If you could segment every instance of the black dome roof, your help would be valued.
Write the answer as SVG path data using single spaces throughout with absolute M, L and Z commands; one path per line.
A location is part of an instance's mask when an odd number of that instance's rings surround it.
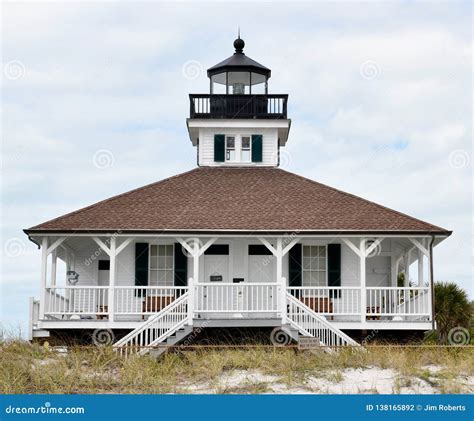
M 213 66 L 207 70 L 208 77 L 227 71 L 249 71 L 261 74 L 270 77 L 271 75 L 271 70 L 245 55 L 242 51 L 246 43 L 239 36 L 234 42 L 235 53 L 231 56 L 219 63 Z

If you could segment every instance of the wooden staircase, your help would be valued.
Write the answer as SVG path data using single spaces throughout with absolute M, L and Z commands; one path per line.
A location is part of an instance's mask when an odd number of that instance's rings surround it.
M 188 309 L 188 292 L 186 292 L 143 323 L 113 345 L 114 350 L 121 355 L 126 356 L 135 354 L 144 355 L 148 353 L 156 347 L 162 344 L 174 344 L 180 341 L 191 332 L 193 327 L 189 326 Z M 163 347 L 160 354 L 167 348 Z
M 334 326 L 322 316 L 314 311 L 304 303 L 287 292 L 286 296 L 287 306 L 287 321 L 292 328 L 297 329 L 302 336 L 318 338 L 321 345 L 328 350 L 332 350 L 338 347 L 345 346 L 353 346 L 360 347 L 360 344 L 355 341 L 342 331 Z

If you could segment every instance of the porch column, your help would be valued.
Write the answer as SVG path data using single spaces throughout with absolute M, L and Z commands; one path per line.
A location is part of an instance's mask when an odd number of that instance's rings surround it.
M 282 277 L 283 271 L 282 265 L 283 259 L 283 245 L 282 238 L 278 237 L 276 245 L 276 255 L 275 253 L 276 261 L 276 270 L 277 286 L 280 290 L 279 299 L 279 308 L 281 313 L 282 325 L 286 324 L 286 279 Z
M 275 248 L 266 238 L 258 238 L 271 252 L 276 259 L 276 267 L 277 289 L 279 289 L 278 308 L 281 314 L 282 324 L 286 324 L 287 318 L 286 300 L 287 288 L 287 282 L 286 277 L 283 277 L 283 258 L 296 243 L 300 241 L 299 237 L 290 238 L 286 239 L 292 241 L 285 241 L 284 245 L 283 237 L 278 237 L 276 240 L 276 244 Z
M 109 247 L 101 240 L 97 237 L 92 237 L 93 239 L 105 253 L 109 256 L 110 264 L 109 276 L 108 301 L 108 307 L 109 321 L 114 321 L 115 317 L 115 290 L 116 282 L 117 262 L 117 258 L 120 253 L 132 242 L 133 238 L 126 238 L 117 248 L 117 242 L 115 236 L 111 236 L 109 242 Z
M 361 322 L 364 323 L 366 322 L 367 304 L 366 275 L 366 238 L 361 238 L 359 243 L 360 261 L 360 276 L 361 298 Z
M 40 301 L 39 319 L 44 320 L 47 293 L 46 291 L 47 273 L 47 268 L 48 246 L 48 237 L 42 237 L 41 254 L 41 259 L 40 292 L 41 292 L 40 296 L 42 297 Z
M 406 253 L 405 264 L 405 279 L 404 286 L 407 287 L 409 286 L 410 278 L 410 269 L 411 253 L 411 249 L 408 249 Z
M 57 274 L 57 250 L 55 250 L 52 252 L 52 256 L 51 275 L 51 286 L 56 286 Z
M 397 285 L 398 265 L 398 260 L 396 255 L 392 254 L 390 259 L 391 261 L 391 267 L 390 265 L 391 271 L 391 280 L 390 284 L 392 287 L 396 287 Z
M 188 284 L 188 321 L 189 325 L 193 326 L 195 303 L 195 283 L 197 284 L 199 277 L 199 261 L 200 257 L 199 250 L 199 242 L 195 241 L 192 254 L 193 260 L 193 278 L 190 278 Z
M 199 259 L 209 247 L 217 241 L 217 237 L 209 239 L 202 247 L 198 238 L 194 238 L 185 240 L 182 238 L 177 238 L 177 240 L 193 259 L 193 277 L 188 279 L 188 324 L 191 325 L 193 324 L 195 305 L 195 294 L 196 292 L 195 287 L 199 285 Z
M 423 259 L 425 255 L 427 257 L 429 266 L 428 278 L 429 294 L 428 292 L 427 303 L 428 307 L 427 311 L 430 315 L 431 320 L 433 324 L 433 329 L 435 328 L 434 313 L 434 287 L 433 264 L 433 245 L 435 237 L 433 235 L 430 240 L 421 238 L 419 240 L 415 238 L 410 238 L 410 240 L 415 246 L 418 250 L 418 286 L 421 287 L 423 286 Z
M 418 250 L 418 287 L 423 287 L 423 283 L 424 279 L 423 280 L 424 274 L 423 275 L 424 270 L 424 265 L 423 261 L 424 257 L 423 253 L 419 248 Z
M 112 237 L 110 240 L 110 252 L 109 256 L 110 260 L 109 281 L 109 292 L 108 303 L 109 321 L 113 322 L 115 319 L 115 294 L 116 272 L 116 238 Z
M 434 269 L 433 264 L 434 266 L 433 259 L 433 245 L 435 238 L 433 235 L 429 244 L 429 282 L 430 292 L 428 298 L 428 304 L 430 311 L 432 326 L 433 331 L 436 327 L 435 316 L 435 309 L 434 286 Z

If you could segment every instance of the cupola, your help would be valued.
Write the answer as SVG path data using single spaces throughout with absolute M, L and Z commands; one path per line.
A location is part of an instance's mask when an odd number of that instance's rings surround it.
M 269 94 L 268 81 L 271 76 L 271 70 L 244 54 L 245 41 L 239 35 L 233 44 L 235 51 L 230 57 L 209 68 L 207 72 L 210 82 L 210 89 L 208 94 L 190 94 L 190 115 L 187 121 L 188 130 L 193 145 L 197 146 L 198 154 L 198 166 L 279 166 L 279 147 L 286 145 L 291 121 L 287 117 L 288 94 Z

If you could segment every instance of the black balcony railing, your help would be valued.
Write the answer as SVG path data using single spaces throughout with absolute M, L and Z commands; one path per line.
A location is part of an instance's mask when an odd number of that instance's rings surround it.
M 255 118 L 270 119 L 287 119 L 287 107 L 288 95 L 230 95 L 190 94 L 190 118 L 203 118 L 212 119 L 216 118 L 241 119 L 251 119 Z

